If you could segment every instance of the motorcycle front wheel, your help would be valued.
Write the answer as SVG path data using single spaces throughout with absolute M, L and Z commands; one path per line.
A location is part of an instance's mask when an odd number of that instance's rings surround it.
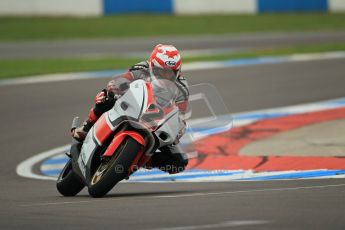
M 62 171 L 61 171 L 56 183 L 57 190 L 64 196 L 74 196 L 78 194 L 85 186 L 83 182 L 81 180 L 75 173 L 72 169 L 72 159 L 70 159 L 65 166 Z
M 128 136 L 121 144 L 116 151 L 109 160 L 101 163 L 92 177 L 88 190 L 89 194 L 93 197 L 101 197 L 105 195 L 120 181 L 127 177 L 131 166 L 137 155 L 141 150 L 143 146 L 133 139 Z

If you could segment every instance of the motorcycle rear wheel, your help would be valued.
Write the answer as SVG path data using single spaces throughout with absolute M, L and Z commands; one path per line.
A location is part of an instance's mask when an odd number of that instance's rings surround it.
M 88 190 L 90 196 L 97 198 L 98 197 L 102 197 L 108 193 L 117 183 L 127 177 L 130 168 L 134 160 L 142 147 L 138 142 L 133 139 L 129 137 L 124 140 L 116 151 L 113 155 L 109 161 L 101 163 L 92 177 Z
M 61 172 L 56 183 L 57 190 L 58 190 L 61 195 L 66 196 L 74 196 L 78 194 L 85 186 L 83 182 L 81 180 L 75 173 L 72 169 L 72 159 L 70 159 L 65 166 Z

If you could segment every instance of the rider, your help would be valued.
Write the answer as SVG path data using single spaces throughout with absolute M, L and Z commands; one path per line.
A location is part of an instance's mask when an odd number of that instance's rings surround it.
M 134 65 L 125 73 L 116 77 L 108 83 L 107 88 L 98 93 L 95 98 L 95 106 L 90 111 L 88 115 L 88 119 L 84 122 L 82 126 L 72 130 L 72 136 L 79 141 L 83 141 L 86 137 L 87 133 L 102 114 L 112 108 L 117 98 L 124 94 L 128 87 L 128 83 L 138 79 L 142 79 L 148 76 L 143 74 L 143 71 L 150 72 L 157 69 L 162 72 L 166 71 L 165 77 L 163 73 L 162 76 L 174 81 L 179 90 L 179 94 L 175 102 L 179 109 L 181 114 L 184 115 L 187 111 L 189 95 L 188 84 L 186 80 L 181 74 L 181 65 L 182 65 L 180 53 L 174 46 L 157 44 L 150 56 L 148 61 L 143 61 Z M 185 158 L 179 146 L 177 145 L 184 132 L 184 127 L 180 132 L 174 144 L 160 148 L 157 152 L 154 153 L 150 161 L 146 164 L 145 168 L 158 168 L 171 174 L 183 171 L 188 163 L 188 159 Z

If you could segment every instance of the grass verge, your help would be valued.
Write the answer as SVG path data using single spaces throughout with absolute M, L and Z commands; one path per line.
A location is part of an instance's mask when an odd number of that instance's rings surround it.
M 87 59 L 33 59 L 7 60 L 0 60 L 0 79 L 19 77 L 34 75 L 53 73 L 75 72 L 84 71 L 92 71 L 110 69 L 125 69 L 142 60 L 138 58 L 125 58 L 115 57 L 113 58 Z M 270 56 L 285 55 L 299 53 L 314 53 L 336 51 L 345 51 L 345 43 L 340 43 L 338 44 L 325 44 L 282 48 L 276 49 L 268 49 L 250 52 L 227 54 L 190 57 L 183 58 L 184 63 L 199 61 L 207 61 L 222 60 L 246 58 L 251 58 L 261 56 Z
M 122 15 L 92 18 L 73 18 L 69 17 L 59 18 L 29 17 L 0 17 L 0 41 L 37 40 L 88 38 L 109 38 L 120 37 L 186 35 L 217 34 L 253 32 L 269 32 L 309 31 L 332 30 L 345 30 L 345 14 L 311 13 L 300 13 L 298 14 L 270 14 L 248 15 L 219 15 L 185 16 L 161 15 Z

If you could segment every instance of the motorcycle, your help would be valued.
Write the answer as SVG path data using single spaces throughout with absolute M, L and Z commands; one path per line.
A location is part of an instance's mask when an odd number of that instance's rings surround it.
M 58 177 L 56 185 L 58 192 L 64 196 L 75 196 L 86 186 L 91 197 L 101 197 L 105 195 L 119 182 L 124 179 L 128 179 L 130 175 L 143 166 L 149 161 L 152 155 L 158 148 L 174 143 L 184 125 L 180 115 L 179 110 L 175 103 L 178 93 L 178 89 L 175 83 L 156 73 L 150 71 L 150 77 L 144 80 L 137 80 L 128 84 L 128 89 L 121 97 L 117 99 L 112 109 L 106 112 L 101 116 L 90 130 L 83 143 L 73 139 L 69 153 L 67 154 L 70 158 Z M 78 122 L 78 116 L 73 121 L 72 128 L 76 127 Z

